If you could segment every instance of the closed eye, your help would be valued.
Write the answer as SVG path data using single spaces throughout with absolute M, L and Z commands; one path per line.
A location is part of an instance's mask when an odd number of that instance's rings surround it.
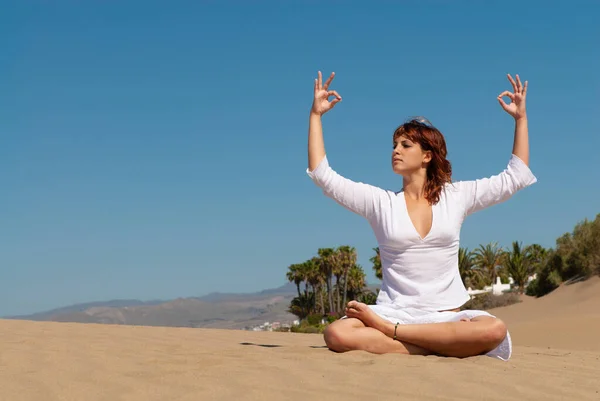
M 409 148 L 413 145 L 411 143 L 404 141 L 402 141 L 401 144 L 403 148 Z M 393 143 L 393 148 L 395 149 L 397 147 L 398 143 L 396 142 Z

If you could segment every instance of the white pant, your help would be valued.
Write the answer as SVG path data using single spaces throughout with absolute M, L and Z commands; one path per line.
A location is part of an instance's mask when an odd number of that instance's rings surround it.
M 368 305 L 376 314 L 392 323 L 409 324 L 422 324 L 433 323 L 454 322 L 459 321 L 464 318 L 471 319 L 480 316 L 485 316 L 496 317 L 487 312 L 479 310 L 466 310 L 457 312 L 447 311 L 442 312 L 421 310 L 416 308 L 399 308 L 392 305 Z M 512 352 L 512 343 L 510 335 L 507 330 L 507 335 L 501 344 L 486 354 L 488 356 L 500 359 L 506 361 L 510 359 Z

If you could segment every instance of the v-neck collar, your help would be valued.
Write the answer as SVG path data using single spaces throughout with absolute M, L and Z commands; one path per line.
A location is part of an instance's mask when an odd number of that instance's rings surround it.
M 403 204 L 406 215 L 411 226 L 413 231 L 418 239 L 422 242 L 426 241 L 431 237 L 435 222 L 435 204 L 431 206 L 431 213 L 432 221 L 430 229 L 424 237 L 421 237 L 411 217 L 409 212 L 404 190 L 401 190 L 399 194 L 402 200 L 402 204 Z

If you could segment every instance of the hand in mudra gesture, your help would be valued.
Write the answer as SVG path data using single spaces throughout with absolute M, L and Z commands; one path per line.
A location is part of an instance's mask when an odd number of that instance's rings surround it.
M 498 100 L 503 109 L 514 118 L 517 119 L 526 117 L 526 100 L 527 86 L 528 82 L 526 80 L 524 86 L 521 82 L 518 73 L 516 76 L 516 83 L 509 73 L 508 78 L 513 87 L 514 93 L 509 91 L 504 91 L 498 96 Z M 511 100 L 510 104 L 506 103 L 503 98 L 505 96 Z
M 333 90 L 329 90 L 329 87 L 334 77 L 335 73 L 332 72 L 330 76 L 324 84 L 322 84 L 322 75 L 320 71 L 318 73 L 318 77 L 315 81 L 314 88 L 314 98 L 312 108 L 312 112 L 319 115 L 322 115 L 333 108 L 341 100 L 341 96 L 337 92 Z M 336 97 L 333 100 L 329 101 L 329 98 L 332 96 Z

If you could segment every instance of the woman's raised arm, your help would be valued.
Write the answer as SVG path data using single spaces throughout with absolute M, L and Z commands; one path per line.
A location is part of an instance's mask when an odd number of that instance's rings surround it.
M 508 78 L 513 87 L 514 92 L 504 91 L 498 97 L 498 101 L 503 109 L 514 118 L 515 122 L 514 140 L 512 152 L 508 165 L 500 174 L 478 180 L 462 182 L 465 205 L 465 216 L 482 209 L 505 201 L 511 197 L 518 191 L 538 181 L 529 168 L 529 145 L 526 106 L 527 80 L 523 86 L 518 75 L 516 75 L 516 83 L 509 73 Z M 506 96 L 512 101 L 509 105 L 502 98 Z
M 514 141 L 512 153 L 527 165 L 529 165 L 529 151 L 528 128 L 526 108 L 526 98 L 528 82 L 526 80 L 524 86 L 521 82 L 518 73 L 516 76 L 516 83 L 509 73 L 507 76 L 513 87 L 514 92 L 504 91 L 498 96 L 498 100 L 503 109 L 514 118 L 515 122 Z M 503 99 L 504 95 L 512 101 L 508 105 Z
M 335 75 L 333 72 L 324 84 L 322 84 L 322 75 L 319 70 L 318 77 L 314 83 L 314 98 L 310 113 L 308 147 L 309 170 L 312 171 L 317 167 L 326 155 L 324 143 L 321 118 L 323 114 L 330 110 L 341 100 L 341 96 L 334 90 L 329 90 L 329 87 Z M 335 97 L 332 101 L 328 101 L 331 96 Z
M 334 77 L 333 72 L 323 85 L 320 71 L 314 85 L 314 98 L 310 113 L 309 122 L 308 155 L 308 167 L 307 172 L 316 185 L 322 188 L 325 195 L 331 198 L 347 209 L 372 221 L 380 216 L 383 207 L 390 206 L 390 197 L 387 192 L 380 188 L 348 179 L 335 172 L 329 165 L 325 150 L 321 118 L 323 114 L 330 110 L 342 99 L 336 91 L 328 89 Z M 328 100 L 331 96 L 335 96 L 332 102 Z

